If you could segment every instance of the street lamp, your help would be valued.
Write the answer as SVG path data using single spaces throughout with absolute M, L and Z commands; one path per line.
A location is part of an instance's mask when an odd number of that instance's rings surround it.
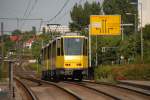
M 143 33 L 142 26 L 143 18 L 142 20 L 143 14 L 142 9 L 143 11 L 142 7 L 142 3 L 140 2 L 138 3 L 134 2 L 129 3 L 133 5 L 138 5 L 139 3 L 140 6 L 140 29 L 141 27 L 140 31 L 141 43 L 141 60 L 143 63 L 143 48 L 144 50 L 143 45 Z
M 143 13 L 142 15 L 143 11 L 142 13 L 142 3 L 139 3 L 141 11 L 140 14 L 141 12 L 141 20 L 140 25 L 141 31 L 140 29 L 141 37 L 141 60 L 143 63 L 143 35 L 142 22 L 143 18 L 142 20 L 143 15 L 142 17 Z

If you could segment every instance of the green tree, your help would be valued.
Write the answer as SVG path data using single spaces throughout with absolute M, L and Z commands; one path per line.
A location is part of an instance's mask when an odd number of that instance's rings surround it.
M 7 54 L 10 49 L 14 49 L 15 45 L 15 42 L 10 40 L 10 36 L 8 35 L 3 35 L 3 39 L 4 43 L 3 46 L 4 50 L 4 56 Z M 2 45 L 0 45 L 0 56 L 2 52 L 1 50 L 1 47 Z M 1 36 L 0 39 L 2 38 Z
M 45 27 L 44 26 L 42 29 L 42 31 L 45 35 L 46 31 Z
M 134 33 L 135 20 L 137 21 L 138 21 L 137 16 L 138 15 L 137 10 L 134 6 L 129 3 L 132 3 L 128 1 L 130 0 L 104 0 L 103 7 L 104 13 L 107 15 L 113 15 L 118 14 L 116 15 L 121 15 L 122 21 L 122 23 L 129 24 L 133 24 L 132 28 L 131 26 L 129 27 L 124 27 L 124 33 L 128 34 L 128 35 L 132 33 Z M 135 19 L 135 15 L 136 15 L 136 19 Z M 130 15 L 127 14 L 131 13 L 130 14 Z
M 119 56 L 125 56 L 123 57 L 127 60 L 130 59 L 134 60 L 132 59 L 135 58 L 137 50 L 136 49 L 137 43 L 136 39 L 132 36 L 129 37 L 125 40 L 120 42 L 118 53 Z
M 112 62 L 113 61 L 117 63 L 117 58 L 118 60 L 117 56 L 118 58 L 118 48 L 119 48 L 118 46 L 120 42 L 121 38 L 119 36 L 113 37 L 115 36 L 104 37 L 100 36 L 102 37 L 98 37 L 98 41 L 97 45 L 98 43 L 98 48 L 97 53 L 98 51 L 98 64 L 111 64 Z M 92 43 L 93 48 L 95 48 L 95 44 L 96 46 L 95 42 L 93 45 Z
M 143 40 L 144 44 L 144 57 L 145 63 L 150 63 L 150 24 L 149 24 L 145 25 L 145 27 L 143 29 L 143 34 L 144 42 Z
M 38 58 L 40 54 L 40 51 L 42 47 L 42 41 L 40 40 L 36 40 L 32 45 L 32 56 L 33 54 L 34 58 Z
M 50 33 L 46 33 L 45 35 L 45 33 L 38 36 L 32 45 L 32 54 L 36 59 L 40 56 L 40 52 L 43 45 L 44 46 L 49 43 L 49 41 L 53 40 L 52 39 L 52 35 L 53 33 L 53 38 L 60 35 L 60 33 L 56 32 L 52 32 Z
M 145 25 L 145 27 L 143 29 L 143 36 L 144 40 L 150 40 L 150 24 L 149 24 Z
M 5 43 L 5 52 L 9 51 L 10 49 L 14 49 L 15 47 L 15 42 L 10 40 L 9 36 L 7 36 L 4 41 Z
M 12 34 L 13 35 L 21 35 L 22 32 L 20 32 L 22 31 L 17 29 L 13 31 Z
M 70 13 L 72 21 L 72 22 L 69 23 L 69 27 L 70 27 L 72 31 L 84 31 L 82 32 L 84 35 L 84 32 L 85 34 L 84 29 L 88 27 L 90 19 L 90 15 L 95 15 L 100 14 L 101 9 L 100 4 L 100 3 L 93 2 L 92 4 L 91 4 L 87 2 L 83 5 L 83 6 L 79 4 L 75 4 L 75 5 Z
M 37 30 L 36 32 L 36 27 L 34 26 L 33 25 L 31 33 L 32 32 L 34 34 L 36 34 Z
M 22 41 L 25 42 L 30 39 L 34 37 L 36 35 L 31 31 L 27 31 L 23 33 L 22 34 Z

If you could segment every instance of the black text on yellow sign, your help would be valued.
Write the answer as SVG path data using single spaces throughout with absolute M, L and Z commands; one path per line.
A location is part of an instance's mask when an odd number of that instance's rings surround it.
M 119 15 L 91 15 L 90 18 L 90 35 L 120 35 L 121 33 L 121 16 Z

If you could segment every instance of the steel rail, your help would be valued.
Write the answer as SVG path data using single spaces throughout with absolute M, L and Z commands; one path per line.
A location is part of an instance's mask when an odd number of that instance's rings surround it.
M 41 80 L 33 78 L 29 78 L 21 77 L 24 79 L 34 82 L 41 84 L 45 84 L 52 85 L 62 90 L 76 98 L 78 100 L 82 100 L 82 98 L 80 96 L 73 92 L 68 89 L 64 88 L 60 86 L 55 83 Z
M 138 93 L 148 96 L 150 96 L 150 93 L 148 91 L 147 93 L 145 92 L 139 91 L 135 89 L 133 89 L 126 87 L 120 86 L 116 84 L 109 83 L 103 82 L 96 82 L 86 81 L 81 82 L 83 83 L 86 82 L 84 83 L 89 83 L 101 85 L 105 85 L 114 87 L 124 89 Z M 126 84 L 120 83 L 127 86 L 128 86 L 130 85 Z M 138 86 L 135 86 L 135 88 L 138 88 Z
M 122 84 L 135 87 L 140 88 L 147 90 L 150 90 L 150 86 L 138 84 L 130 83 L 128 82 L 116 81 L 120 84 Z
M 94 91 L 105 95 L 112 98 L 116 100 L 121 100 L 121 99 L 117 97 L 102 91 L 96 89 L 82 84 L 83 83 L 77 83 L 66 81 L 63 82 L 65 83 L 72 84 L 81 86 Z
M 15 77 L 14 78 L 15 82 L 16 81 L 23 86 L 23 87 L 26 91 L 26 93 L 27 91 L 30 96 L 32 100 L 39 100 L 37 98 L 30 88 L 28 88 L 28 86 L 22 82 L 22 81 Z

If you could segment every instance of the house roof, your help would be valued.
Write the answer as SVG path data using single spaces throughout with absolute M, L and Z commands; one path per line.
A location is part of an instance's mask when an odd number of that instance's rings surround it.
M 31 38 L 25 42 L 31 44 L 34 40 L 36 38 Z

